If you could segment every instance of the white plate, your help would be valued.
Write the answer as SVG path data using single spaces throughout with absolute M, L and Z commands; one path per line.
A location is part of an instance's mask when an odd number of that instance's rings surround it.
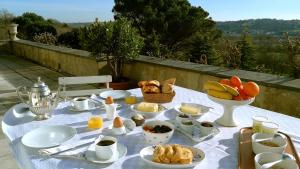
M 193 167 L 199 164 L 205 157 L 205 153 L 201 150 L 200 149 L 188 146 L 183 146 L 187 148 L 188 148 L 193 151 L 194 157 L 193 162 L 190 164 L 169 164 L 157 163 L 152 161 L 152 157 L 154 149 L 154 146 L 148 146 L 150 147 L 146 147 L 140 151 L 140 156 L 143 161 L 150 165 L 155 167 L 166 168 L 186 168 Z
M 77 109 L 73 104 L 72 102 L 70 106 L 68 106 L 68 108 L 69 110 L 74 112 L 78 112 L 87 111 L 94 110 L 98 108 L 103 108 L 104 110 L 104 106 L 99 104 L 102 104 L 100 103 L 96 103 L 93 101 L 89 100 L 89 104 L 88 102 L 89 108 L 87 109 Z
M 85 154 L 85 158 L 89 161 L 96 163 L 112 163 L 118 160 L 123 157 L 127 154 L 127 148 L 123 145 L 119 143 L 117 145 L 118 154 L 119 155 L 114 158 L 113 158 L 106 160 L 102 160 L 98 158 L 97 157 L 95 151 L 95 144 L 90 145 L 88 149 Z
M 177 112 L 185 114 L 190 116 L 194 118 L 199 118 L 210 110 L 210 107 L 205 106 L 200 104 L 192 103 L 183 103 L 179 105 L 176 105 L 174 108 Z M 191 105 L 189 106 L 197 107 L 201 109 L 201 113 L 200 113 L 196 115 L 194 115 L 182 112 L 180 109 L 180 108 L 182 104 Z
M 168 120 L 166 121 L 172 123 L 175 127 L 175 129 L 183 134 L 195 142 L 201 142 L 210 138 L 211 138 L 220 133 L 220 130 L 216 127 L 214 128 L 210 134 L 206 135 L 201 135 L 199 127 L 195 126 L 195 130 L 194 128 L 193 133 L 190 133 L 186 131 L 182 128 L 179 123 L 175 121 L 177 120 Z M 200 126 L 200 123 L 198 122 L 195 123 L 199 123 Z
M 111 90 L 109 91 L 105 91 L 101 93 L 100 94 L 99 96 L 103 98 L 104 99 L 105 99 L 109 96 L 111 96 L 114 100 L 121 99 L 125 98 L 126 97 L 131 95 L 131 93 L 125 90 Z
M 64 142 L 70 139 L 77 133 L 75 129 L 71 127 L 63 125 L 55 125 L 53 126 L 47 126 L 38 128 L 31 131 L 25 134 L 22 138 L 22 143 L 26 146 L 33 148 L 46 148 L 58 146 Z
M 146 118 L 153 118 L 162 113 L 166 111 L 168 109 L 163 106 L 159 104 L 158 107 L 158 112 L 143 112 L 136 109 L 136 108 L 138 104 L 133 104 L 135 105 L 131 105 L 130 107 L 132 111 L 145 117 Z

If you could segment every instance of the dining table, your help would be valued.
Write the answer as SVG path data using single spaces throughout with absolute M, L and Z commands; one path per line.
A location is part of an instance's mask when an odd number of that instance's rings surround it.
M 132 131 L 124 135 L 115 136 L 119 142 L 127 147 L 127 154 L 114 163 L 104 164 L 96 164 L 83 159 L 52 157 L 43 156 L 38 153 L 38 149 L 27 147 L 21 143 L 22 136 L 31 131 L 40 127 L 55 125 L 66 125 L 76 129 L 77 134 L 72 138 L 62 144 L 65 145 L 79 141 L 98 137 L 102 133 L 102 129 L 94 130 L 88 129 L 87 124 L 88 119 L 93 116 L 102 116 L 104 120 L 104 129 L 112 124 L 112 120 L 106 120 L 105 109 L 98 109 L 82 112 L 74 112 L 69 110 L 70 101 L 62 101 L 52 113 L 52 117 L 46 120 L 38 121 L 34 120 L 34 116 L 25 104 L 21 103 L 10 108 L 5 114 L 2 123 L 2 128 L 3 132 L 9 140 L 9 146 L 16 161 L 20 169 L 94 169 L 98 168 L 119 169 L 131 169 L 154 168 L 143 162 L 139 154 L 143 148 L 149 146 L 145 141 L 142 132 L 142 127 L 137 127 Z M 287 133 L 295 140 L 294 144 L 298 151 L 300 151 L 300 119 L 264 109 L 249 105 L 236 107 L 234 111 L 234 117 L 239 125 L 235 127 L 225 127 L 218 125 L 220 132 L 213 137 L 197 143 L 176 130 L 169 143 L 181 144 L 195 147 L 204 151 L 205 157 L 202 162 L 193 168 L 197 169 L 235 169 L 238 167 L 239 145 L 239 132 L 241 128 L 252 126 L 252 117 L 257 115 L 262 116 L 266 116 L 270 120 L 279 124 L 279 131 Z M 173 86 L 176 93 L 171 103 L 162 104 L 168 110 L 151 119 L 146 120 L 166 120 L 175 119 L 177 113 L 174 109 L 174 106 L 184 103 L 197 103 L 211 108 L 208 113 L 204 114 L 198 121 L 209 121 L 213 122 L 221 116 L 223 110 L 222 106 L 210 100 L 205 93 L 177 86 Z M 133 114 L 129 105 L 125 104 L 124 99 L 115 101 L 123 106 L 117 110 L 117 115 L 121 117 L 123 120 L 131 118 Z M 141 88 L 127 90 L 132 94 L 142 98 Z M 83 152 L 88 148 L 82 147 L 75 151 Z

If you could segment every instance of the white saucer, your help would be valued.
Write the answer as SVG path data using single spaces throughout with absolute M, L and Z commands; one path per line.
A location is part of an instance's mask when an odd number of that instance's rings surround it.
M 101 107 L 105 108 L 101 105 L 99 105 L 100 103 L 98 104 L 90 100 L 89 101 L 88 105 L 89 103 L 89 108 L 87 109 L 77 109 L 73 104 L 72 102 L 70 106 L 68 106 L 68 108 L 69 110 L 74 112 L 78 112 L 87 111 L 94 110 L 98 108 L 103 108 Z
M 88 149 L 85 154 L 86 159 L 89 161 L 96 163 L 112 163 L 118 160 L 123 157 L 127 154 L 127 150 L 126 146 L 123 145 L 119 143 L 117 145 L 118 155 L 116 155 L 110 159 L 106 160 L 102 160 L 98 158 L 97 157 L 95 151 L 95 144 L 90 145 Z
M 99 96 L 104 99 L 105 99 L 109 96 L 110 96 L 115 100 L 120 99 L 124 99 L 126 97 L 131 95 L 131 93 L 125 90 L 108 90 L 110 91 L 105 91 L 100 93 Z

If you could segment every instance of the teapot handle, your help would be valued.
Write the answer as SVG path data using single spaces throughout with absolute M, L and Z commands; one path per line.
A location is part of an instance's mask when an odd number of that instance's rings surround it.
M 23 96 L 25 95 L 28 96 L 27 89 L 25 86 L 19 86 L 21 87 L 17 87 L 16 91 L 18 96 L 23 103 L 28 104 L 27 100 L 26 102 Z

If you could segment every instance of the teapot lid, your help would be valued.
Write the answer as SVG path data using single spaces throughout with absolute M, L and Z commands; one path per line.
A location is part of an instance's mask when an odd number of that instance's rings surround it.
M 48 96 L 50 94 L 50 90 L 48 86 L 49 85 L 46 85 L 42 80 L 41 82 L 41 78 L 39 76 L 36 83 L 35 82 L 31 89 L 33 91 L 31 92 L 40 93 L 41 96 Z

